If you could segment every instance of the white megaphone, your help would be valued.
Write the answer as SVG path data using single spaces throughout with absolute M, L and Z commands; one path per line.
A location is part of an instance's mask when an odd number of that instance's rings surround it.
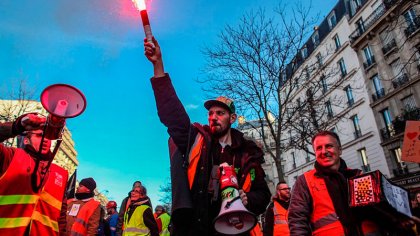
M 86 105 L 86 99 L 82 92 L 81 92 L 76 88 L 69 85 L 63 84 L 55 84 L 47 87 L 41 94 L 41 104 L 49 114 L 44 130 L 44 137 L 51 140 L 60 139 L 65 123 L 65 118 L 72 118 L 77 116 L 84 112 Z
M 235 235 L 240 234 L 246 232 L 250 230 L 256 225 L 257 221 L 256 216 L 245 208 L 239 195 L 238 188 L 238 184 L 235 172 L 233 167 L 224 163 L 221 164 L 220 183 L 221 194 L 222 202 L 221 209 L 218 216 L 215 218 L 214 223 L 215 230 L 219 233 L 227 235 Z

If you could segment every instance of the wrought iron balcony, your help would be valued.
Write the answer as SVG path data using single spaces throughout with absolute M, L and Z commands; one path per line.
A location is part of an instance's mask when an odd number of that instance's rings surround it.
M 410 173 L 408 172 L 408 168 L 405 164 L 405 166 L 400 166 L 394 169 L 393 170 L 393 174 L 396 176 L 400 176 Z
M 398 0 L 384 0 L 384 4 L 387 10 L 388 9 L 389 9 L 393 6 L 398 2 L 400 1 Z
M 364 26 L 363 29 L 359 27 L 359 28 L 354 31 L 350 36 L 351 41 L 352 43 L 360 37 L 364 32 L 368 31 L 371 26 L 375 24 L 387 11 L 390 8 L 398 1 L 392 0 L 387 0 L 385 4 L 383 3 L 376 8 L 371 15 L 368 16 L 364 22 Z
M 383 141 L 386 141 L 392 138 L 401 134 L 405 131 L 406 121 L 409 120 L 420 120 L 420 108 L 413 108 L 409 110 L 406 110 L 402 113 L 395 119 L 391 123 L 386 126 L 388 127 L 383 128 L 380 130 L 381 136 Z
M 396 89 L 399 87 L 400 87 L 409 82 L 409 78 L 407 74 L 405 73 L 402 74 L 402 75 L 392 80 L 392 84 L 395 90 Z
M 377 90 L 375 94 L 372 94 L 372 98 L 374 102 L 380 99 L 385 96 L 385 91 L 383 88 L 379 90 Z
M 397 44 L 396 46 L 396 42 L 395 39 L 392 39 L 390 42 L 383 47 L 382 46 L 382 51 L 384 55 L 385 55 L 392 50 L 396 48 Z
M 373 56 L 369 57 L 371 58 L 367 58 L 367 59 L 363 64 L 365 70 L 372 66 L 372 65 L 376 63 L 375 57 Z
M 354 132 L 354 136 L 356 140 L 357 139 L 361 137 L 362 135 L 362 133 L 360 129 L 358 129 Z
M 363 27 L 358 27 L 356 30 L 351 33 L 349 37 L 351 42 L 352 43 L 358 39 L 366 30 L 365 29 L 367 28 Z
M 405 33 L 406 37 L 409 37 L 416 32 L 417 32 L 420 27 L 420 16 L 417 16 L 404 31 L 404 32 Z

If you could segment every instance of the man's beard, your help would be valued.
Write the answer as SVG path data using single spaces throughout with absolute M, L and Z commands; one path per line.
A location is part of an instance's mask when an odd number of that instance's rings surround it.
M 227 134 L 231 126 L 229 124 L 225 129 L 221 130 L 214 130 L 213 132 L 213 129 L 209 129 L 211 130 L 211 133 L 214 138 L 218 138 L 222 137 Z M 220 125 L 219 127 L 221 127 Z

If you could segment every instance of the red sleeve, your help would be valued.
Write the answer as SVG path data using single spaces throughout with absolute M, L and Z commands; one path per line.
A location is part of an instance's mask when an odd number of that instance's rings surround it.
M 0 176 L 2 176 L 8 168 L 12 160 L 16 149 L 14 148 L 5 147 L 4 145 L 0 144 Z
M 156 218 L 156 220 L 158 227 L 159 233 L 161 233 L 162 229 L 162 222 L 160 218 Z

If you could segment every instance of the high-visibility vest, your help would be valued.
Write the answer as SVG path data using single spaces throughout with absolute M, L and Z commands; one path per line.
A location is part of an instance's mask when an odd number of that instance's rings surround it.
M 89 220 L 101 203 L 92 198 L 88 201 L 80 208 L 78 212 L 75 220 L 71 228 L 70 236 L 82 236 L 87 235 L 88 227 Z
M 273 207 L 274 219 L 273 236 L 286 236 L 290 235 L 290 234 L 287 217 L 288 217 L 288 212 L 281 204 L 276 201 L 273 201 L 274 205 Z
M 322 236 L 344 236 L 345 234 L 344 228 L 339 220 L 334 208 L 333 203 L 327 189 L 324 179 L 320 177 L 315 176 L 315 169 L 304 173 L 304 177 L 305 177 L 310 194 L 313 200 L 313 210 L 310 219 L 312 226 L 313 231 L 311 235 Z
M 143 218 L 143 214 L 146 209 L 151 208 L 147 205 L 141 205 L 137 207 L 136 207 L 129 220 L 128 217 L 128 211 L 125 212 L 124 218 L 124 222 L 125 228 L 123 232 L 123 236 L 149 236 L 150 232 L 149 228 L 145 225 Z
M 58 166 L 52 163 L 46 175 L 45 185 L 40 189 L 38 193 L 33 192 L 31 184 L 31 176 L 34 170 L 35 162 L 31 156 L 22 149 L 16 149 L 12 160 L 7 170 L 0 178 L 0 235 L 23 235 L 28 226 L 30 228 L 29 235 L 59 235 L 58 219 L 60 218 L 61 208 L 69 172 Z
M 169 236 L 170 234 L 168 227 L 170 222 L 170 215 L 166 212 L 158 216 L 158 219 L 160 219 L 162 223 L 162 229 L 160 233 L 158 234 L 161 236 Z

